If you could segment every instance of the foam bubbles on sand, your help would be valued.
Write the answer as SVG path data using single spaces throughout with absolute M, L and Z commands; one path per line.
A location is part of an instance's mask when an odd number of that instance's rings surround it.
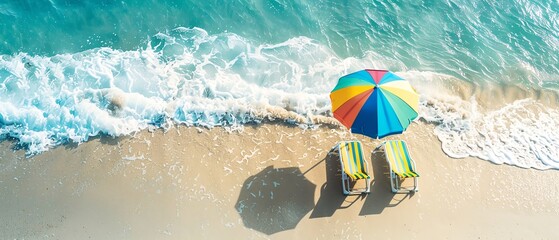
M 428 122 L 435 123 L 435 133 L 441 142 L 444 152 L 452 158 L 462 158 L 470 156 L 477 157 L 498 164 L 507 164 L 526 168 L 545 169 L 554 168 L 559 169 L 559 111 L 531 98 L 527 98 L 511 102 L 505 102 L 498 106 L 484 106 L 480 101 L 490 101 L 479 96 L 484 94 L 473 95 L 466 99 L 460 97 L 454 94 L 438 90 L 438 95 L 425 95 L 420 107 L 420 117 Z M 489 98 L 498 98 L 495 93 Z
M 305 37 L 297 37 L 275 44 L 257 44 L 232 33 L 211 34 L 200 28 L 177 28 L 151 37 L 143 49 L 124 51 L 108 48 L 98 48 L 78 53 L 49 56 L 32 56 L 25 53 L 14 55 L 0 55 L 0 138 L 11 137 L 27 148 L 27 154 L 37 154 L 62 143 L 87 141 L 89 137 L 104 134 L 115 136 L 127 135 L 147 128 L 159 127 L 166 128 L 174 124 L 205 127 L 224 126 L 234 129 L 246 123 L 259 122 L 265 119 L 276 119 L 299 124 L 306 130 L 309 125 L 336 123 L 331 117 L 329 93 L 341 75 L 365 68 L 390 69 L 411 82 L 421 95 L 420 118 L 435 125 L 435 133 L 441 141 L 445 152 L 452 157 L 474 156 L 494 162 L 539 169 L 559 168 L 559 119 L 559 113 L 555 108 L 544 105 L 533 95 L 528 95 L 509 86 L 500 86 L 504 91 L 486 91 L 476 84 L 439 73 L 406 70 L 406 66 L 397 60 L 370 52 L 358 57 L 340 58 L 327 46 Z M 492 103 L 492 98 L 505 98 L 498 104 Z
M 108 48 L 100 48 L 72 54 L 63 54 L 52 56 L 33 56 L 23 53 L 11 56 L 0 55 L 0 136 L 14 138 L 32 154 L 41 152 L 61 143 L 86 141 L 89 137 L 104 134 L 115 136 L 126 135 L 152 126 L 163 127 L 178 123 L 194 126 L 228 126 L 260 121 L 265 118 L 277 118 L 292 122 L 311 123 L 330 112 L 328 93 L 341 71 L 345 73 L 356 59 L 339 59 L 326 47 L 304 37 L 293 38 L 278 44 L 254 45 L 249 41 L 235 34 L 225 33 L 210 35 L 202 29 L 177 28 L 166 33 L 160 33 L 152 37 L 145 48 L 133 51 L 124 51 Z

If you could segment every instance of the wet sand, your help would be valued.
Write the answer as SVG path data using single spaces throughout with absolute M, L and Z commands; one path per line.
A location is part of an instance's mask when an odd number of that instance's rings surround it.
M 133 136 L 119 138 L 99 137 L 78 145 L 69 143 L 28 159 L 22 150 L 13 151 L 13 141 L 0 142 L 0 239 L 214 239 L 218 238 L 239 239 L 449 239 L 558 239 L 559 235 L 554 229 L 559 215 L 559 187 L 555 183 L 559 176 L 559 170 L 542 171 L 495 164 L 474 158 L 451 159 L 443 153 L 430 125 L 420 121 L 412 124 L 406 133 L 380 140 L 373 140 L 360 135 L 351 135 L 339 128 L 323 126 L 313 131 L 279 123 L 267 123 L 246 127 L 241 131 L 229 131 L 223 128 L 203 129 L 176 125 L 165 132 L 160 130 L 139 132 Z M 373 177 L 371 193 L 365 196 L 342 196 L 338 157 L 327 153 L 339 140 L 356 139 L 362 141 Z M 419 180 L 420 191 L 414 194 L 391 194 L 383 153 L 370 153 L 385 139 L 405 139 L 421 176 Z

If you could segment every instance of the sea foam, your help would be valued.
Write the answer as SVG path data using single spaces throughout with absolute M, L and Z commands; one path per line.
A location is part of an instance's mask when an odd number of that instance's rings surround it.
M 470 156 L 477 157 L 498 164 L 508 164 L 524 168 L 547 169 L 554 168 L 559 170 L 559 112 L 557 108 L 557 94 L 553 91 L 537 91 L 531 92 L 515 86 L 509 86 L 486 84 L 469 84 L 445 75 L 426 72 L 409 72 L 401 75 L 415 75 L 415 81 L 422 79 L 417 85 L 423 98 L 420 104 L 420 118 L 427 122 L 435 124 L 435 133 L 441 142 L 443 151 L 449 156 L 455 158 L 462 158 Z M 548 104 L 543 104 L 548 100 Z
M 297 37 L 275 44 L 254 44 L 249 40 L 232 33 L 210 34 L 199 28 L 178 28 L 153 36 L 142 49 L 126 51 L 109 48 L 97 48 L 77 53 L 48 56 L 34 56 L 23 53 L 0 56 L 0 136 L 15 138 L 20 145 L 25 146 L 29 155 L 45 151 L 54 146 L 68 142 L 82 142 L 100 134 L 123 136 L 152 126 L 167 127 L 173 124 L 184 124 L 190 126 L 236 126 L 265 119 L 278 119 L 304 125 L 315 125 L 321 122 L 315 120 L 331 116 L 329 93 L 339 77 L 348 73 L 365 68 L 390 69 L 411 82 L 421 95 L 420 119 L 435 124 L 435 133 L 441 141 L 445 152 L 452 157 L 474 156 L 495 162 L 540 169 L 559 168 L 557 128 L 559 124 L 557 111 L 534 100 L 521 98 L 494 109 L 487 109 L 479 104 L 470 92 L 456 90 L 472 84 L 445 74 L 407 69 L 402 62 L 370 52 L 358 57 L 340 58 L 330 48 L 310 38 Z
M 12 56 L 0 55 L 0 134 L 18 139 L 18 143 L 26 146 L 30 155 L 68 141 L 81 142 L 101 133 L 116 136 L 126 135 L 145 128 L 149 125 L 162 126 L 171 122 L 189 125 L 214 126 L 242 124 L 270 117 L 270 109 L 281 109 L 307 117 L 314 115 L 326 115 L 329 111 L 329 99 L 327 93 L 340 72 L 347 71 L 349 64 L 339 59 L 328 49 L 303 36 L 279 44 L 255 45 L 236 35 L 227 33 L 210 35 L 201 29 L 178 28 L 168 33 L 161 33 L 154 36 L 144 49 L 133 51 L 122 51 L 109 48 L 99 48 L 73 54 L 61 54 L 53 56 L 32 56 L 22 53 Z

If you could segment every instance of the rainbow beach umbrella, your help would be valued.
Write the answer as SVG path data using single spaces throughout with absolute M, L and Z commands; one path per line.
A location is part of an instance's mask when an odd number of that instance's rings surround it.
M 332 91 L 330 95 L 332 106 L 333 115 L 337 119 L 352 132 L 362 134 L 374 138 L 381 138 L 389 135 L 402 133 L 418 115 L 419 96 L 408 82 L 391 72 L 384 70 L 374 70 L 367 69 L 355 72 L 340 78 L 336 86 Z

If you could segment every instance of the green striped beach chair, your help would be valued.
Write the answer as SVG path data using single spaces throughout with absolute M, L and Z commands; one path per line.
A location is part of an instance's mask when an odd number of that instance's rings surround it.
M 357 141 L 340 141 L 332 150 L 337 150 L 342 170 L 342 187 L 344 195 L 355 194 L 361 194 L 370 192 L 370 177 L 368 173 L 368 164 L 364 157 L 362 146 L 361 142 Z M 366 187 L 358 189 L 352 189 L 349 181 L 355 181 L 363 179 L 366 181 Z
M 418 192 L 418 179 L 419 175 L 416 171 L 415 163 L 409 154 L 407 146 L 405 142 L 401 140 L 392 140 L 390 141 L 386 141 L 383 143 L 377 149 L 384 145 L 384 150 L 387 161 L 390 169 L 391 187 L 393 193 L 397 193 Z M 413 188 L 404 188 L 400 186 L 399 181 L 406 178 L 413 178 L 414 182 Z

